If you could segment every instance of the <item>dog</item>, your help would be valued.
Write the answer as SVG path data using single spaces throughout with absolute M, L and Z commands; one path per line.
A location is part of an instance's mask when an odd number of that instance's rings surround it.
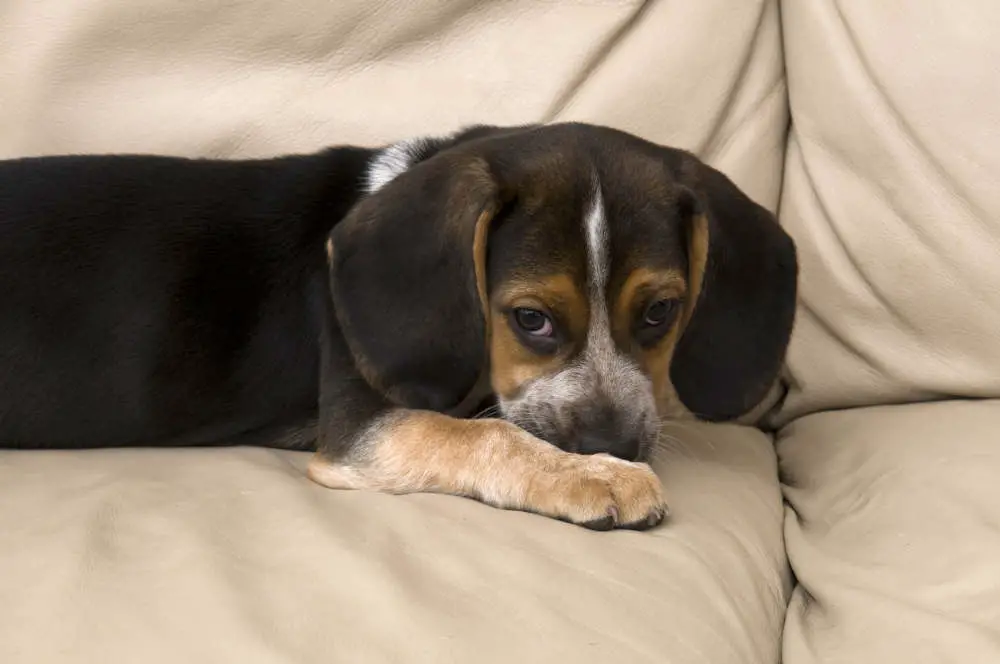
M 597 529 L 654 527 L 668 512 L 659 480 L 644 462 L 664 419 L 737 420 L 772 404 L 794 319 L 798 267 L 794 243 L 769 212 L 746 196 L 729 178 L 691 155 L 608 127 L 569 123 L 515 127 L 473 126 L 448 136 L 408 140 L 380 148 L 339 146 L 311 154 L 256 160 L 222 160 L 136 155 L 56 156 L 0 161 L 0 445 L 14 449 L 247 444 L 315 450 L 307 475 L 323 487 L 404 493 L 437 492 L 470 497 L 500 508 L 529 511 Z

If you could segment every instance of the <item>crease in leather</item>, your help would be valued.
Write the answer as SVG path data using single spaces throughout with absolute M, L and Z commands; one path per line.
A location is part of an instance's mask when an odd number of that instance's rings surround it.
M 888 313 L 895 322 L 907 332 L 916 334 L 917 331 L 913 323 L 877 285 L 876 281 L 860 263 L 855 253 L 844 238 L 844 233 L 837 222 L 836 215 L 831 214 L 818 185 L 804 150 L 800 148 L 799 152 L 802 171 L 819 213 L 825 222 L 824 226 L 829 232 L 827 239 L 835 240 L 842 259 L 850 265 L 858 279 L 858 283 L 863 286 L 884 312 Z M 832 156 L 831 152 L 825 149 L 822 142 L 814 139 L 813 144 L 827 156 Z M 879 370 L 895 379 L 899 378 L 887 372 L 887 366 L 878 366 Z M 824 243 L 823 252 L 829 252 L 832 248 Z M 858 181 L 865 181 L 860 176 Z
M 818 636 L 822 631 L 811 627 L 809 628 L 801 627 L 797 630 L 787 627 L 792 615 L 797 613 L 799 623 L 804 626 L 811 623 L 810 616 L 815 615 L 816 609 L 826 615 L 826 610 L 816 604 L 814 600 L 807 602 L 805 606 L 801 606 L 798 612 L 794 610 L 796 606 L 795 598 L 802 586 L 798 585 L 795 590 L 785 620 L 786 627 L 782 632 L 781 655 L 781 662 L 793 663 L 798 660 L 791 653 L 791 635 L 793 631 L 798 638 L 801 645 L 805 647 L 806 653 L 809 657 L 809 661 L 818 663 L 825 661 L 821 654 L 821 647 L 816 643 Z
M 766 0 L 758 3 L 759 9 L 750 39 L 746 40 L 744 49 L 739 53 L 739 59 L 740 65 L 731 80 L 723 101 L 715 107 L 709 131 L 704 134 L 694 150 L 698 155 L 707 155 L 714 143 L 718 142 L 718 137 L 731 112 L 739 91 L 743 86 L 745 76 L 754 59 L 754 54 L 758 52 L 758 47 L 760 36 L 763 30 L 764 21 L 768 13 L 768 9 L 773 3 Z M 740 127 L 737 123 L 731 135 Z M 779 75 L 779 81 L 783 80 L 783 75 Z
M 397 25 L 393 40 L 388 40 L 378 49 L 367 55 L 367 61 L 378 62 L 388 59 L 389 54 L 396 55 L 413 50 L 418 50 L 436 41 L 448 41 L 447 35 L 456 32 L 469 17 L 484 11 L 484 3 L 474 0 L 450 0 L 446 3 L 439 3 L 439 11 L 426 11 L 436 5 L 432 3 L 424 3 L 424 9 L 416 20 L 412 20 Z M 392 3 L 383 2 L 379 9 L 391 7 Z M 377 23 L 384 25 L 389 21 L 378 21 Z
M 884 89 L 879 83 L 874 71 L 865 55 L 838 2 L 829 3 L 835 11 L 846 40 L 850 46 L 850 50 L 859 69 L 864 73 L 863 77 L 882 104 L 888 115 L 897 126 L 897 134 L 920 155 L 942 183 L 955 201 L 970 211 L 981 227 L 989 229 L 994 225 L 988 221 L 985 211 L 971 204 L 969 197 L 962 194 L 958 184 L 926 145 L 924 145 L 914 127 L 908 122 Z
M 849 248 L 836 216 L 829 211 L 802 144 L 803 133 L 796 129 L 797 139 L 789 141 L 789 151 L 798 147 L 799 165 L 816 208 L 812 214 L 799 215 L 803 221 L 818 213 L 821 223 L 809 222 L 807 232 L 814 237 L 818 236 L 817 227 L 822 225 L 824 240 L 816 246 L 824 255 L 831 254 L 835 243 L 841 256 L 852 268 L 859 284 L 879 305 L 876 314 L 887 314 L 896 327 L 896 331 L 905 333 L 902 338 L 913 353 L 927 353 L 929 342 L 925 332 L 911 314 L 901 308 L 898 299 L 887 295 L 878 285 L 880 279 L 873 278 L 858 260 L 856 252 Z M 946 389 L 926 387 L 911 377 L 911 367 L 892 355 L 885 355 L 883 343 L 873 344 L 870 351 L 863 350 L 860 339 L 850 333 L 857 329 L 865 333 L 856 313 L 845 318 L 839 312 L 830 311 L 840 319 L 839 327 L 834 326 L 807 297 L 799 297 L 800 317 L 805 311 L 834 340 L 884 378 L 889 379 L 899 391 L 895 396 L 883 394 L 879 396 L 878 403 L 898 403 L 932 400 L 956 396 Z M 967 275 L 952 261 L 940 259 L 941 252 L 934 250 L 927 242 L 929 235 L 918 225 L 906 223 L 904 215 L 891 206 L 896 223 L 892 226 L 895 233 L 909 233 L 911 241 L 923 247 L 925 256 L 937 259 L 936 268 L 958 282 L 967 281 Z M 871 405 L 871 394 L 866 399 L 858 402 L 839 400 L 834 404 L 825 401 L 810 412 L 853 405 Z M 815 137 L 809 143 L 833 161 L 842 162 L 842 157 L 837 150 L 828 150 L 824 142 Z M 872 180 L 856 174 L 853 169 L 846 169 L 853 175 L 856 184 L 869 189 L 877 187 Z M 947 362 L 946 354 L 938 354 L 937 362 Z M 991 306 L 980 297 L 975 300 L 981 306 Z M 837 279 L 843 282 L 843 270 L 836 270 Z M 855 293 L 855 288 L 843 288 L 843 293 Z M 965 289 L 968 294 L 976 289 Z M 818 297 L 820 307 L 824 300 Z M 966 396 L 983 396 L 977 393 Z M 804 388 L 799 392 L 809 392 Z
M 748 629 L 745 613 L 735 610 L 733 601 L 735 597 L 730 593 L 725 601 L 715 594 L 711 599 L 718 618 L 726 618 L 721 622 L 731 624 L 738 623 L 741 634 L 749 638 L 741 643 L 756 648 L 776 643 L 780 636 L 780 617 L 784 612 L 785 602 L 779 601 L 777 605 L 782 609 L 774 622 L 778 633 L 770 635 L 762 642 L 758 633 Z M 729 590 L 723 574 L 714 563 L 719 561 L 711 561 L 695 543 L 677 540 L 677 544 L 686 551 L 691 562 L 702 571 L 696 576 L 712 578 L 719 588 Z M 713 631 L 720 621 L 714 618 L 710 620 L 701 615 L 697 616 L 699 623 Z M 734 639 L 729 651 L 734 661 L 747 661 L 740 658 L 745 652 L 741 649 L 736 649 Z M 716 544 L 718 538 L 713 536 L 710 543 Z M 761 583 L 756 583 L 756 590 L 760 590 Z M 747 598 L 739 597 L 740 602 Z M 720 529 L 719 533 L 726 535 Z M 768 590 L 772 589 L 768 583 Z
M 835 12 L 843 38 L 838 53 L 842 59 L 845 53 L 849 55 L 872 97 L 882 107 L 883 115 L 895 129 L 892 141 L 882 139 L 882 143 L 899 142 L 921 157 L 942 187 L 949 195 L 951 202 L 968 211 L 978 224 L 992 233 L 992 224 L 984 220 L 988 215 L 980 208 L 971 204 L 970 198 L 962 193 L 954 179 L 935 157 L 933 152 L 920 140 L 919 135 L 879 83 L 874 70 L 866 57 L 839 4 L 834 1 L 831 6 Z M 927 231 L 921 224 L 905 223 L 905 216 L 899 212 L 896 202 L 898 194 L 880 185 L 880 181 L 856 173 L 856 181 L 882 193 L 881 199 L 887 202 L 901 223 L 895 225 L 894 229 L 905 231 L 925 249 L 925 255 L 932 258 L 943 258 L 938 246 L 947 238 L 939 233 Z M 878 292 L 873 293 L 897 321 L 904 324 L 907 330 L 919 337 L 921 333 L 908 318 L 896 309 L 889 298 Z M 851 162 L 816 136 L 810 141 L 828 156 L 846 164 Z M 966 281 L 965 272 L 948 260 L 939 260 L 937 265 L 958 281 Z M 813 189 L 817 190 L 814 179 L 810 173 L 809 178 Z M 824 208 L 825 217 L 832 222 L 833 218 Z M 802 150 L 804 169 L 807 161 Z M 871 287 L 871 279 L 864 279 Z M 800 130 L 800 136 L 808 136 Z M 898 152 L 898 147 L 889 150 Z
M 840 326 L 835 324 L 832 318 L 828 318 L 818 307 L 813 306 L 809 298 L 800 296 L 797 303 L 798 308 L 797 317 L 801 318 L 805 315 L 811 318 L 821 330 L 825 332 L 828 338 L 836 343 L 844 350 L 855 357 L 861 360 L 862 364 L 874 373 L 885 375 L 883 370 L 879 366 L 881 362 L 876 356 L 855 345 L 848 337 L 841 333 Z M 793 375 L 794 382 L 799 388 L 800 393 L 809 393 L 809 387 L 807 379 Z M 789 373 L 794 374 L 794 366 L 787 364 Z M 780 411 L 776 416 L 778 420 L 782 420 Z M 810 192 L 814 190 L 810 186 Z M 785 410 L 784 406 L 781 410 Z
M 587 82 L 592 74 L 611 54 L 616 48 L 641 21 L 656 0 L 644 0 L 629 17 L 600 44 L 592 55 L 584 62 L 576 75 L 572 77 L 562 92 L 558 94 L 549 107 L 541 116 L 545 123 L 551 122 L 556 118 L 568 107 L 579 91 Z
M 769 578 L 764 574 L 757 573 L 754 577 L 757 582 L 754 587 L 757 592 L 755 596 L 759 597 L 764 593 L 767 597 L 764 608 L 772 613 L 773 622 L 777 628 L 776 633 L 769 635 L 765 635 L 749 630 L 749 625 L 734 611 L 731 617 L 738 623 L 747 642 L 756 642 L 759 647 L 764 645 L 759 639 L 766 639 L 768 643 L 776 639 L 780 639 L 782 619 L 786 609 L 786 595 L 783 580 L 779 574 L 776 579 Z M 754 560 L 759 561 L 773 559 L 773 552 L 768 552 L 760 547 L 751 548 L 746 541 L 729 529 L 724 529 L 724 534 L 728 540 L 744 552 L 744 560 Z M 782 556 L 784 550 L 782 545 Z
M 936 620 L 941 620 L 958 627 L 970 629 L 970 631 L 992 633 L 1000 637 L 1000 628 L 991 629 L 985 625 L 957 617 L 945 611 L 922 605 L 903 597 L 896 596 L 881 589 L 876 585 L 846 581 L 842 578 L 838 578 L 835 586 L 828 595 L 857 595 L 864 599 L 851 601 L 865 605 L 870 609 L 872 600 L 880 600 L 884 603 L 893 606 L 895 611 L 907 611 L 911 613 L 931 617 Z M 832 596 L 828 601 L 832 606 L 836 603 Z
M 712 163 L 715 157 L 735 141 L 737 134 L 748 125 L 763 116 L 765 111 L 769 110 L 775 98 L 781 93 L 781 100 L 787 105 L 787 86 L 784 77 L 779 77 L 765 90 L 743 114 L 736 119 L 727 122 L 728 118 L 721 116 L 708 133 L 703 147 L 697 148 L 699 156 L 707 162 Z M 784 150 L 781 157 L 776 176 L 779 181 L 783 181 L 783 173 L 785 165 Z M 730 129 L 723 136 L 722 131 L 722 125 L 728 125 Z M 734 98 L 727 103 L 735 105 L 735 93 Z M 781 194 L 779 189 L 778 194 L 778 204 L 780 204 Z M 786 144 L 787 140 L 783 139 L 782 145 Z M 774 211 L 777 216 L 777 205 Z
M 789 559 L 800 581 L 789 609 L 790 626 L 785 632 L 785 652 L 799 656 L 812 643 L 819 663 L 839 653 L 853 661 L 875 651 L 898 654 L 899 661 L 909 661 L 926 646 L 937 646 L 941 655 L 961 644 L 968 661 L 994 661 L 1000 650 L 997 629 L 997 568 L 990 556 L 1000 535 L 995 518 L 996 488 L 982 484 L 1000 461 L 994 442 L 1000 399 L 987 402 L 879 407 L 837 414 L 823 413 L 797 424 L 776 447 L 780 458 L 800 478 L 794 491 L 787 491 L 786 539 Z M 866 508 L 839 503 L 846 495 L 862 501 Z M 922 629 L 913 641 L 901 640 L 907 629 Z M 976 508 L 989 511 L 987 521 L 976 518 Z M 942 528 L 937 521 L 960 517 Z
M 993 223 L 988 220 L 990 216 L 963 191 L 948 169 L 944 167 L 934 153 L 921 139 L 919 133 L 893 101 L 884 86 L 880 84 L 875 72 L 851 28 L 840 4 L 835 2 L 830 4 L 836 13 L 849 51 L 872 95 L 881 105 L 885 116 L 896 128 L 895 138 L 910 148 L 909 152 L 916 154 L 936 177 L 937 183 L 949 196 L 951 202 L 961 209 L 965 210 L 974 221 L 991 236 L 995 235 Z M 921 224 L 902 223 L 896 226 L 905 229 L 924 246 L 926 256 L 940 259 L 937 265 L 957 282 L 968 281 L 967 271 L 943 257 L 939 246 L 947 241 L 947 236 L 926 230 Z M 905 216 L 898 213 L 894 192 L 881 186 L 877 188 L 886 195 L 884 200 L 891 201 L 890 206 L 900 220 Z M 859 177 L 859 181 L 874 187 L 872 179 Z M 908 329 L 919 337 L 923 336 L 911 323 Z M 827 149 L 828 154 L 832 156 L 836 153 Z M 975 289 L 965 289 L 966 295 Z

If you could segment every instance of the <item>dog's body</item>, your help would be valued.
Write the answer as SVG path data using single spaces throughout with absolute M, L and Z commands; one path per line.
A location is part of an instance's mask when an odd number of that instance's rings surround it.
M 733 420 L 760 405 L 774 385 L 792 324 L 796 274 L 794 246 L 770 216 L 721 175 L 691 157 L 613 130 L 580 124 L 509 129 L 476 127 L 450 137 L 402 143 L 380 150 L 344 147 L 309 155 L 257 161 L 195 161 L 158 157 L 53 157 L 0 162 L 0 445 L 25 448 L 256 443 L 303 449 L 318 443 L 309 476 L 325 486 L 405 492 L 435 491 L 471 496 L 500 507 L 530 510 L 597 527 L 654 525 L 666 511 L 658 482 L 641 460 L 655 439 L 661 417 Z M 463 419 L 493 397 L 503 418 Z
M 6 447 L 72 447 L 211 444 L 266 429 L 298 425 L 316 417 L 319 359 L 318 340 L 327 277 L 323 249 L 329 231 L 361 194 L 362 176 L 375 151 L 345 148 L 310 156 L 231 162 L 139 156 L 56 157 L 0 162 L 0 439 Z

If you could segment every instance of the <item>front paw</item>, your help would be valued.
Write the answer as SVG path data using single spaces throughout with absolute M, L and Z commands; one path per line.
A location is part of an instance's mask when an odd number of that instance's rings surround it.
M 533 479 L 527 495 L 527 509 L 596 530 L 609 530 L 616 528 L 643 530 L 659 525 L 668 513 L 660 481 L 647 464 L 624 461 L 606 454 L 585 455 L 565 454 L 556 468 L 537 471 L 538 475 Z

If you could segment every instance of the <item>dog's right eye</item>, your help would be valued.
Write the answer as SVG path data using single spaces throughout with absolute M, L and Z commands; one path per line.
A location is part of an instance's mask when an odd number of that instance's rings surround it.
M 520 328 L 527 333 L 533 336 L 542 337 L 553 337 L 554 329 L 551 319 L 545 314 L 537 310 L 526 308 L 518 308 L 513 311 L 515 321 Z
M 553 320 L 549 315 L 536 309 L 518 307 L 509 311 L 509 323 L 516 335 L 526 347 L 537 353 L 544 355 L 551 355 L 558 350 L 560 343 Z

